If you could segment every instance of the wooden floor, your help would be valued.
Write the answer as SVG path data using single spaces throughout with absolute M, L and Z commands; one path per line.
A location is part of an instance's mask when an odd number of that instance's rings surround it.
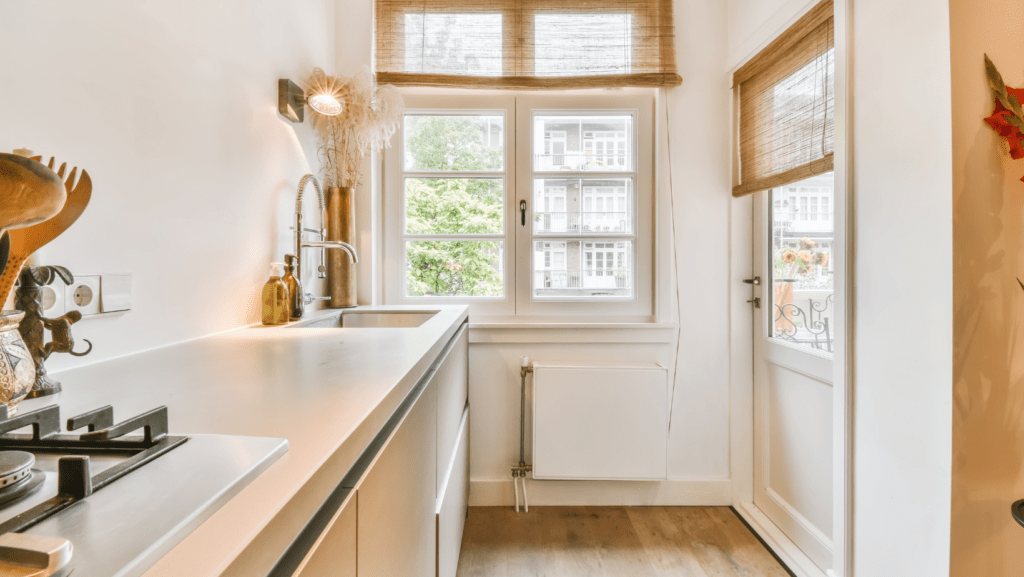
M 457 577 L 570 577 L 574 576 L 657 577 L 789 577 L 788 573 L 728 507 L 532 507 L 529 513 L 516 513 L 509 507 L 473 508 L 469 510 Z

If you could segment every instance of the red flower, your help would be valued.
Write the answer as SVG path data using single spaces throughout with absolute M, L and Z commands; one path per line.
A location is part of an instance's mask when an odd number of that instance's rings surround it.
M 1017 127 L 1010 123 L 1007 117 L 1013 117 L 1013 112 L 1003 107 L 1000 102 L 996 99 L 996 107 L 992 115 L 985 120 L 994 131 L 1007 140 L 1009 147 L 1011 158 L 1016 159 L 1024 158 L 1024 133 Z M 1011 95 L 1016 96 L 1019 102 L 1024 103 L 1024 89 L 1013 88 L 1007 87 L 1007 92 Z

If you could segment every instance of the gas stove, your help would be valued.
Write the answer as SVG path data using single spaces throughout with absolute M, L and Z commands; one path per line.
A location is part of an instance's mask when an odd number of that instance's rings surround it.
M 67 434 L 61 434 L 60 410 L 57 404 L 10 417 L 6 405 L 0 403 L 0 576 L 83 577 L 135 576 L 143 572 L 288 449 L 284 439 L 214 435 L 172 436 L 168 434 L 168 410 L 160 407 L 115 424 L 113 407 L 107 406 L 67 419 Z M 14 433 L 31 426 L 31 433 Z

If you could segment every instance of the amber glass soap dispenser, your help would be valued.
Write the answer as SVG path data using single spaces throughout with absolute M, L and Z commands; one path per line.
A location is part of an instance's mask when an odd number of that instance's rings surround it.
M 290 314 L 291 320 L 297 320 L 303 317 L 304 311 L 303 293 L 300 281 L 294 275 L 297 260 L 294 255 L 288 254 L 285 257 L 285 268 L 286 272 L 282 280 L 285 282 L 289 292 L 291 309 Z
M 289 320 L 291 310 L 288 287 L 281 277 L 281 269 L 285 267 L 283 263 L 271 263 L 271 275 L 263 289 L 262 300 L 263 304 L 262 321 L 264 325 L 285 325 Z

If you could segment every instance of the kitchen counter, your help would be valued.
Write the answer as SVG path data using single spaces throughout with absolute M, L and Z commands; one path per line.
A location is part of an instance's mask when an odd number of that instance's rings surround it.
M 266 573 L 424 373 L 467 317 L 466 306 L 390 306 L 362 307 L 358 310 L 438 310 L 430 320 L 416 328 L 361 328 L 245 327 L 224 333 L 56 374 L 65 389 L 60 395 L 24 401 L 19 407 L 26 411 L 57 403 L 64 418 L 111 403 L 119 421 L 161 405 L 168 405 L 171 434 L 219 434 L 288 438 L 290 450 L 145 573 L 145 577 L 234 575 L 250 577 Z M 328 310 L 311 313 L 303 321 L 340 312 Z

